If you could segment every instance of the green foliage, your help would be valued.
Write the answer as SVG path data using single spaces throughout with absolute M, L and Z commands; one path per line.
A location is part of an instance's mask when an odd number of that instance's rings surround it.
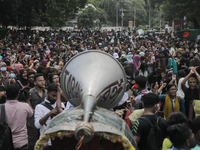
M 134 9 L 136 8 L 136 19 L 135 17 L 136 26 L 141 25 L 145 25 L 147 19 L 147 15 L 148 16 L 146 11 L 144 5 L 145 4 L 143 0 L 139 0 L 135 1 L 130 1 L 128 8 L 128 12 L 125 14 L 124 19 L 124 25 L 127 26 L 128 26 L 128 22 L 130 21 L 134 21 L 134 11 L 135 11 Z
M 93 7 L 89 6 L 85 9 L 81 11 L 83 12 L 79 15 L 78 22 L 79 28 L 91 28 L 95 26 L 94 20 L 95 21 L 98 17 L 97 18 L 98 13 Z
M 140 29 L 144 29 L 142 30 L 147 31 L 149 26 L 150 25 L 139 25 L 136 29 L 136 30 Z
M 35 0 L 1 0 L 0 3 L 0 23 L 1 23 L 6 26 L 9 25 L 29 26 L 34 25 L 42 25 L 57 26 L 61 26 L 65 25 L 66 21 L 77 12 L 78 12 L 79 9 L 84 7 L 87 1 L 88 0 Z
M 15 18 L 16 6 L 15 8 L 16 4 L 16 0 L 1 0 L 0 3 L 0 23 L 2 23 L 2 25 L 6 27 L 11 24 L 15 23 L 16 19 Z
M 199 9 L 200 5 L 199 0 L 149 0 L 151 4 L 152 5 L 156 6 L 154 5 L 161 6 L 157 8 L 159 8 L 162 7 L 163 11 L 163 16 L 165 19 L 166 20 L 172 22 L 173 19 L 183 19 L 185 16 L 187 19 L 188 25 L 189 27 L 189 22 L 192 22 L 195 29 L 196 28 L 200 28 L 200 22 Z
M 79 8 L 83 7 L 86 1 L 87 0 L 75 0 L 71 1 L 67 0 L 47 0 L 46 5 L 45 3 L 46 10 L 44 14 L 46 21 L 49 25 L 54 27 L 55 26 L 62 26 L 67 24 L 65 24 L 67 20 L 67 19 L 75 14 L 79 9 Z

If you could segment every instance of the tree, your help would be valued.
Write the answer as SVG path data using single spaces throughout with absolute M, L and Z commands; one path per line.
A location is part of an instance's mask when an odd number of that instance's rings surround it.
M 147 24 L 147 13 L 145 9 L 145 4 L 143 0 L 139 0 L 135 1 L 130 1 L 130 2 L 127 8 L 128 8 L 127 11 L 127 12 L 124 17 L 124 25 L 127 26 L 128 26 L 128 21 L 134 21 L 134 12 L 136 8 L 136 16 L 135 14 L 136 19 L 135 17 L 136 26 L 140 25 L 144 25 Z
M 79 9 L 84 7 L 87 1 L 88 0 L 71 0 L 73 1 L 65 0 L 47 0 L 47 3 L 45 4 L 46 10 L 44 15 L 47 23 L 51 26 L 59 26 L 66 25 L 66 22 L 68 18 L 75 15 L 79 10 Z
M 152 6 L 157 6 L 159 9 L 161 5 L 164 13 L 163 15 L 165 19 L 166 20 L 172 22 L 173 19 L 178 19 L 176 18 L 182 19 L 185 17 L 187 18 L 187 22 L 192 21 L 194 25 L 194 28 L 200 28 L 199 22 L 200 23 L 199 9 L 200 5 L 199 0 L 164 0 L 149 0 Z
M 16 0 L 1 0 L 0 3 L 0 23 L 2 23 L 2 27 L 3 26 L 7 28 L 7 26 L 11 24 L 15 24 L 16 22 L 16 14 L 15 16 L 16 8 Z
M 84 7 L 87 1 L 88 0 L 35 0 L 1 0 L 0 3 L 0 21 L 2 24 L 9 25 L 15 25 L 31 27 L 33 25 L 43 25 L 41 24 L 52 26 L 62 26 L 66 24 L 67 19 L 74 15 L 79 9 Z
M 94 21 L 97 19 L 98 19 L 98 13 L 96 9 L 89 5 L 89 6 L 81 11 L 79 16 L 78 19 L 78 24 L 79 28 L 93 28 L 95 25 Z

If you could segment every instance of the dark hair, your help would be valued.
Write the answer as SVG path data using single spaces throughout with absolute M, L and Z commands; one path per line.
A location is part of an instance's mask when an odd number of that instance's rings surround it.
M 186 58 L 187 56 L 187 54 L 186 53 L 182 53 L 181 56 Z
M 57 89 L 58 85 L 53 83 L 51 83 L 48 87 L 48 89 L 47 87 L 48 92 L 52 92 L 53 91 L 57 92 Z
M 33 66 L 35 67 L 37 63 L 40 63 L 38 62 L 34 62 Z
M 191 128 L 193 133 L 196 134 L 200 129 L 200 116 L 199 116 L 195 118 L 194 119 L 191 124 Z
M 170 88 L 174 86 L 176 87 L 176 85 L 172 83 L 173 84 L 168 84 L 167 89 L 168 92 Z
M 167 131 L 169 134 L 170 139 L 174 146 L 175 147 L 181 147 L 189 137 L 191 134 L 191 132 L 189 128 L 186 124 L 182 123 L 183 124 L 178 124 L 172 125 L 167 128 Z
M 142 76 L 136 76 L 135 79 L 136 84 L 138 84 L 142 89 L 146 87 L 146 83 L 147 81 L 146 77 Z
M 144 62 L 142 64 L 141 62 L 140 69 L 144 74 L 145 69 L 146 71 L 147 69 L 147 64 L 148 63 Z
M 143 56 L 141 56 L 140 59 L 142 61 L 146 58 Z
M 16 69 L 12 69 L 10 70 L 14 72 L 15 75 L 16 73 L 18 76 L 18 71 Z
M 170 114 L 169 119 L 167 123 L 168 126 L 176 124 L 183 123 L 188 124 L 188 120 L 186 116 L 181 112 L 174 112 Z
M 179 78 L 180 77 L 185 77 L 186 73 L 184 70 L 179 70 L 177 74 Z
M 35 72 L 31 71 L 30 70 L 27 74 L 27 78 L 28 77 L 33 74 L 35 75 Z
M 36 81 L 38 77 L 43 76 L 43 77 L 45 76 L 41 73 L 36 73 L 34 77 L 34 81 Z
M 11 85 L 7 85 L 5 88 L 7 99 L 11 100 L 15 100 L 18 94 L 19 94 L 19 90 L 20 90 L 18 85 L 14 84 L 9 84 Z
M 58 75 L 58 74 L 53 72 L 53 74 L 52 72 L 49 76 L 49 82 L 52 83 L 53 83 L 53 77 L 54 75 Z
M 144 106 L 144 108 L 149 108 L 154 107 L 155 104 L 159 103 L 159 99 L 157 95 L 154 93 L 148 93 L 144 95 L 143 95 L 141 99 L 142 99 Z
M 193 56 L 194 56 L 198 55 L 199 58 L 199 55 L 198 53 L 194 53 Z
M 38 68 L 37 73 L 43 73 L 45 68 L 44 66 L 40 65 Z

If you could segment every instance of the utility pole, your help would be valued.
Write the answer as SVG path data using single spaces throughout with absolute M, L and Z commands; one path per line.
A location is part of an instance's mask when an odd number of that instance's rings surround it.
M 116 27 L 118 27 L 118 7 L 116 7 Z
M 122 20 L 122 23 L 121 24 L 123 29 L 123 14 L 124 16 L 123 11 L 123 6 L 122 8 L 122 12 L 121 16 Z
M 149 29 L 151 27 L 150 20 L 150 3 L 149 6 Z
M 135 0 L 134 13 L 134 30 L 136 28 L 135 24 L 136 16 L 136 0 Z
M 162 17 L 161 19 L 162 15 L 162 10 L 161 12 L 162 8 L 161 7 L 160 12 L 160 33 L 161 31 L 161 27 L 162 19 L 161 21 Z

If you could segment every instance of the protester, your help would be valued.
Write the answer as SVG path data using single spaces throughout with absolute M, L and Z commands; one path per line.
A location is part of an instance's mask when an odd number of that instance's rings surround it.
M 198 82 L 200 82 L 200 77 L 196 70 L 196 67 L 191 67 L 191 71 L 190 72 L 184 79 L 181 84 L 182 86 L 183 91 L 185 94 L 185 105 L 186 115 L 192 122 L 192 120 L 195 116 L 194 109 L 194 103 L 193 105 L 194 100 L 199 100 L 200 98 L 200 91 L 199 91 L 200 89 L 198 85 L 197 84 L 197 80 L 198 78 Z M 186 81 L 188 81 L 188 85 L 189 87 L 188 89 L 185 85 Z M 194 74 L 196 74 L 197 78 L 197 79 L 194 77 L 192 77 L 190 76 Z
M 177 124 L 182 123 L 186 123 L 184 124 L 189 125 L 189 122 L 187 118 L 183 113 L 179 112 L 174 112 L 170 114 L 169 119 L 167 123 L 167 127 Z M 172 148 L 173 146 L 173 144 L 170 140 L 168 133 L 167 132 L 167 136 L 164 140 L 163 143 L 162 150 L 166 150 Z
M 162 84 L 162 85 L 158 91 L 159 95 L 159 99 L 161 102 L 161 110 L 165 111 L 164 112 L 164 115 L 167 121 L 169 117 L 169 115 L 173 112 L 177 112 L 181 111 L 184 115 L 185 113 L 185 109 L 184 100 L 181 98 L 176 96 L 177 88 L 175 84 L 169 84 L 167 87 L 168 94 L 167 95 L 161 94 L 160 93 L 162 89 L 166 86 L 166 82 L 165 84 Z
M 29 105 L 26 103 L 19 102 L 17 99 L 18 99 L 19 93 L 19 88 L 17 85 L 13 84 L 6 86 L 5 90 L 6 92 L 6 97 L 7 99 L 5 105 L 6 121 L 9 126 L 11 129 L 13 140 L 13 142 L 15 150 L 19 150 L 17 149 L 24 150 L 28 150 L 28 140 L 27 135 L 26 120 L 27 118 L 31 118 L 33 116 L 33 112 Z
M 101 30 L 88 29 L 76 30 L 66 29 L 68 30 L 56 30 L 52 29 L 43 31 L 40 30 L 27 32 L 22 30 L 13 30 L 11 29 L 5 37 L 0 40 L 0 103 L 5 103 L 6 99 L 5 89 L 6 85 L 19 85 L 21 89 L 19 93 L 20 99 L 18 100 L 28 103 L 33 111 L 39 105 L 43 102 L 47 96 L 47 90 L 52 83 L 58 85 L 57 96 L 60 95 L 60 105 L 65 104 L 65 110 L 75 108 L 65 97 L 63 89 L 60 88 L 61 83 L 60 78 L 63 73 L 65 64 L 78 54 L 88 50 L 93 50 L 104 51 L 121 63 L 126 74 L 127 82 L 125 97 L 126 103 L 121 110 L 129 110 L 132 112 L 128 117 L 133 125 L 139 120 L 145 112 L 142 103 L 142 97 L 149 93 L 159 93 L 160 103 L 156 105 L 156 115 L 161 116 L 170 121 L 170 114 L 182 112 L 184 115 L 184 109 L 186 115 L 191 122 L 195 116 L 194 110 L 195 102 L 200 100 L 199 93 L 200 70 L 199 65 L 200 39 L 193 41 L 178 39 L 168 31 L 160 35 L 153 34 L 144 36 L 144 38 L 139 37 L 131 30 L 127 32 L 124 30 L 120 31 L 113 29 L 110 31 L 101 29 Z M 35 127 L 33 118 L 27 120 L 28 136 L 28 144 L 29 150 L 33 150 L 35 143 L 39 137 L 39 130 Z M 141 121 L 141 126 L 146 126 L 145 122 Z M 145 143 L 142 136 L 140 143 Z M 59 112 L 63 111 L 62 107 L 59 107 Z M 112 110 L 117 112 L 118 110 L 114 107 Z M 139 144 L 139 148 L 143 146 Z M 82 75 L 84 72 L 80 72 Z M 150 113 L 153 115 L 153 111 Z
M 9 76 L 7 70 L 6 66 L 7 68 L 7 66 L 5 62 L 1 62 L 0 65 L 1 72 L 0 77 L 1 75 L 0 79 L 1 77 L 0 85 L 6 86 L 8 83 Z
M 192 121 L 191 126 L 192 131 L 194 135 L 196 146 L 196 147 L 191 150 L 196 150 L 200 149 L 200 116 L 199 116 L 197 117 Z
M 140 106 L 138 106 L 142 103 L 141 98 L 142 96 L 148 93 L 149 93 L 149 92 L 146 87 L 147 79 L 143 76 L 137 76 L 135 79 L 135 81 L 138 86 L 138 92 L 136 97 L 135 98 L 136 103 L 135 104 L 133 107 L 133 110 L 139 109 Z
M 36 128 L 40 130 L 40 137 L 43 133 L 45 128 L 48 124 L 51 119 L 56 115 L 58 114 L 56 106 L 57 94 L 58 89 L 58 85 L 53 83 L 49 85 L 47 91 L 47 96 L 44 101 L 43 103 L 39 104 L 36 106 L 35 111 L 34 117 L 35 119 L 34 123 L 36 127 Z M 48 150 L 51 150 L 51 145 L 49 142 L 49 145 Z M 62 102 L 62 106 L 60 106 L 64 109 L 65 107 L 63 103 Z
M 167 128 L 167 133 L 168 131 L 170 139 L 172 142 L 174 147 L 170 150 L 175 150 L 180 149 L 189 150 L 195 147 L 196 145 L 194 135 L 191 131 L 191 130 L 187 125 L 183 123 L 184 124 L 177 124 L 170 126 Z
M 166 120 L 165 120 L 162 118 L 161 118 L 158 120 L 157 121 L 157 116 L 155 114 L 156 111 L 158 106 L 157 105 L 159 102 L 158 96 L 155 94 L 153 93 L 149 93 L 142 96 L 142 99 L 144 107 L 144 115 L 141 117 L 144 117 L 149 120 L 152 124 L 154 124 L 158 123 L 159 128 L 160 128 L 163 134 L 163 137 L 165 137 L 166 131 Z M 138 146 L 139 150 L 142 150 L 149 149 L 148 144 L 147 146 L 148 135 L 150 131 L 151 127 L 151 126 L 147 121 L 141 118 L 138 118 L 134 123 L 132 128 L 132 132 L 134 136 L 134 138 Z M 161 147 L 162 143 L 163 142 L 159 143 L 161 149 Z
M 30 105 L 33 110 L 35 110 L 35 107 L 42 102 L 43 102 L 47 94 L 47 92 L 44 88 L 45 86 L 45 82 L 43 74 L 35 74 L 34 79 L 34 81 L 35 87 L 31 89 L 30 90 L 29 92 L 31 95 L 30 99 L 28 99 L 27 103 Z M 39 130 L 35 127 L 34 123 L 34 119 L 32 118 L 30 119 L 28 119 L 27 127 L 28 129 L 28 133 L 29 149 L 33 149 L 35 144 L 39 137 Z

